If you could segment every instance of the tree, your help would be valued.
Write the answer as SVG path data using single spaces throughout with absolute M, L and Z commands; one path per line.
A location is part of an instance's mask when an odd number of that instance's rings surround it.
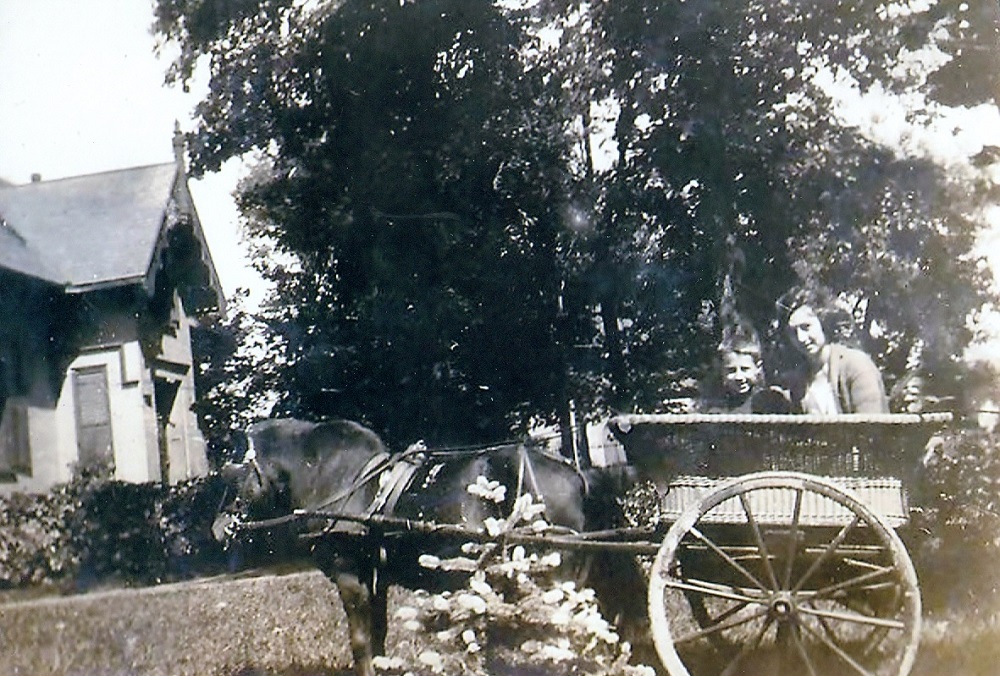
M 404 3 L 159 0 L 156 32 L 182 48 L 169 78 L 186 82 L 201 58 L 209 59 L 212 82 L 190 141 L 194 170 L 211 171 L 231 157 L 257 152 L 261 166 L 241 188 L 241 204 L 250 231 L 289 264 L 260 263 L 277 288 L 267 321 L 281 334 L 288 366 L 280 371 L 278 412 L 359 417 L 399 441 L 461 442 L 494 439 L 534 417 L 568 419 L 569 400 L 583 410 L 653 408 L 707 361 L 718 335 L 721 289 L 734 288 L 736 310 L 762 328 L 772 320 L 774 299 L 794 281 L 824 283 L 852 304 L 866 339 L 893 376 L 918 348 L 931 360 L 952 361 L 969 338 L 964 318 L 981 303 L 988 280 L 970 254 L 991 191 L 984 177 L 993 163 L 982 147 L 947 160 L 905 144 L 925 128 L 991 101 L 992 81 L 958 89 L 951 75 L 987 59 L 983 47 L 996 29 L 970 28 L 966 3 L 912 4 L 871 0 L 846 6 L 810 0 L 782 4 L 693 0 L 684 3 L 418 0 Z M 903 112 L 903 134 L 887 139 L 874 121 L 851 112 L 851 101 L 871 111 L 878 96 Z

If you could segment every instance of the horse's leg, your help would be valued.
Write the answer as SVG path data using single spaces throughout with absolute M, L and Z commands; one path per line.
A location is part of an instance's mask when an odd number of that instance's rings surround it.
M 358 566 L 339 566 L 333 578 L 337 586 L 347 619 L 349 642 L 351 647 L 355 670 L 358 676 L 375 676 L 373 661 L 373 610 L 371 589 L 363 574 L 359 574 Z
M 318 540 L 313 550 L 314 561 L 327 577 L 336 584 L 347 620 L 348 636 L 353 658 L 355 672 L 360 676 L 375 676 L 373 661 L 372 591 L 371 586 L 372 567 L 363 542 L 357 539 L 350 539 L 346 543 L 330 537 Z M 348 548 L 352 550 L 351 555 L 342 553 Z
M 588 557 L 585 586 L 593 588 L 602 614 L 616 625 L 623 639 L 632 645 L 634 658 L 645 664 L 658 664 L 659 660 L 652 644 L 647 610 L 648 584 L 646 577 L 635 555 L 606 551 L 597 551 Z
M 373 580 L 371 606 L 372 632 L 372 647 L 375 655 L 385 655 L 385 647 L 388 625 L 388 581 L 386 577 L 387 571 L 383 566 L 376 566 L 374 570 L 375 579 Z

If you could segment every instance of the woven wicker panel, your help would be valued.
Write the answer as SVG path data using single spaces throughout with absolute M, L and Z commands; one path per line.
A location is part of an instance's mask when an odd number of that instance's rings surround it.
M 908 521 L 907 497 L 901 481 L 897 479 L 868 479 L 853 477 L 825 477 L 835 484 L 853 493 L 863 503 L 885 519 L 891 527 L 899 527 Z M 685 508 L 698 502 L 727 480 L 693 476 L 680 476 L 671 482 L 661 504 L 661 517 L 668 521 L 673 522 Z M 775 488 L 755 491 L 749 496 L 751 510 L 756 521 L 762 525 L 776 525 L 789 524 L 793 518 L 796 490 Z M 849 523 L 855 514 L 831 500 L 815 493 L 805 492 L 798 522 L 804 526 L 834 526 Z M 747 518 L 739 499 L 734 497 L 719 504 L 702 517 L 701 521 L 707 523 L 746 524 Z
M 736 476 L 761 470 L 787 470 L 825 476 L 909 479 L 916 470 L 928 438 L 950 419 L 950 414 L 906 414 L 823 416 L 789 415 L 632 415 L 613 418 L 609 426 L 623 445 L 630 463 L 666 480 L 683 475 L 711 477 Z

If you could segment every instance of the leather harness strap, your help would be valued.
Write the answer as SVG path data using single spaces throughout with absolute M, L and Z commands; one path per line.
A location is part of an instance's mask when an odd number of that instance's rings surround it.
M 382 452 L 373 456 L 363 467 L 353 482 L 347 487 L 313 507 L 313 511 L 325 509 L 350 496 L 384 471 L 392 462 L 392 456 L 386 452 Z
M 392 462 L 389 468 L 379 478 L 379 489 L 371 504 L 365 510 L 365 515 L 370 516 L 378 513 L 391 514 L 402 494 L 412 479 L 414 474 L 423 463 L 423 458 L 419 455 L 404 455 Z

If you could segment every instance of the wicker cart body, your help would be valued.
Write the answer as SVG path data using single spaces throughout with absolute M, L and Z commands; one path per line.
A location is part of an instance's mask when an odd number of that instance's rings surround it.
M 619 416 L 611 420 L 611 429 L 624 446 L 630 464 L 660 487 L 660 516 L 671 524 L 654 562 L 650 577 L 650 619 L 658 652 L 670 673 L 822 673 L 907 674 L 913 665 L 920 631 L 920 593 L 912 563 L 895 530 L 907 522 L 911 500 L 918 496 L 920 461 L 928 439 L 950 419 L 950 414 L 847 416 L 674 414 Z

